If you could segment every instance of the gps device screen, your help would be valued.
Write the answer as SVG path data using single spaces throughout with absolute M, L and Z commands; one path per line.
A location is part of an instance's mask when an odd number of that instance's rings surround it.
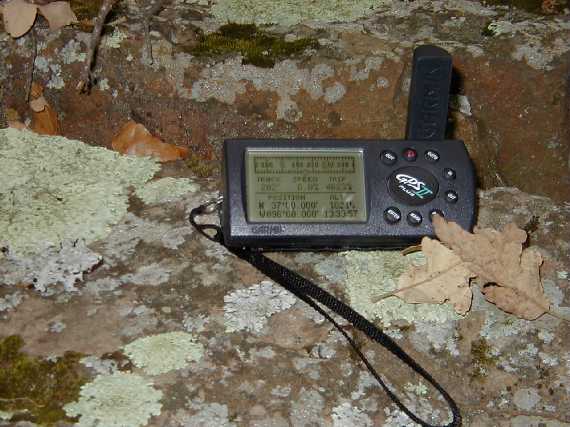
M 246 214 L 249 222 L 289 222 L 293 223 L 328 222 L 366 222 L 367 218 L 363 152 L 362 148 L 325 150 L 309 149 L 262 149 L 250 148 L 245 151 Z

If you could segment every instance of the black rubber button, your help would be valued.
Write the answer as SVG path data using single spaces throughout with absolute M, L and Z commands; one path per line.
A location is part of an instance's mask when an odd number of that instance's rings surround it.
M 455 180 L 456 178 L 456 171 L 450 168 L 445 168 L 443 171 L 443 175 L 445 179 L 450 180 Z
M 424 155 L 427 161 L 434 163 L 438 162 L 440 158 L 439 154 L 434 150 L 427 150 Z
M 403 151 L 403 155 L 404 159 L 410 162 L 412 162 L 416 160 L 417 158 L 417 151 L 411 148 L 408 148 Z
M 395 164 L 397 160 L 397 156 L 394 152 L 387 150 L 386 150 L 382 152 L 380 157 L 382 162 L 387 165 L 391 165 Z
M 387 222 L 391 224 L 395 224 L 399 222 L 401 219 L 401 213 L 399 209 L 395 207 L 388 207 L 384 212 L 384 217 Z
M 412 211 L 408 213 L 407 217 L 407 221 L 410 225 L 415 226 L 417 226 L 421 224 L 423 219 L 421 215 L 418 211 Z
M 438 215 L 442 217 L 444 217 L 444 215 L 442 211 L 438 209 L 432 209 L 429 213 L 429 218 L 431 222 L 433 220 L 433 215 Z
M 445 192 L 445 200 L 449 203 L 453 204 L 457 202 L 458 200 L 458 195 L 455 191 L 451 190 L 449 190 Z

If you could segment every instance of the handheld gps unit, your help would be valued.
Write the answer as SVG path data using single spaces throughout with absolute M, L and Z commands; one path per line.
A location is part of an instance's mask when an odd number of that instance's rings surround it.
M 224 185 L 221 219 L 224 243 L 227 247 L 247 247 L 253 249 L 319 249 L 328 250 L 402 247 L 419 242 L 422 236 L 433 236 L 431 217 L 438 214 L 468 230 L 472 229 L 475 218 L 475 178 L 474 169 L 463 141 L 445 139 L 452 66 L 451 56 L 441 48 L 427 45 L 418 47 L 414 52 L 406 134 L 405 140 L 291 139 L 225 139 L 223 149 Z

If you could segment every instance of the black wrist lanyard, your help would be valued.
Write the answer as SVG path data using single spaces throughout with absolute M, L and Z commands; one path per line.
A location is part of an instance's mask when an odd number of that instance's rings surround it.
M 332 323 L 335 327 L 346 339 L 369 371 L 375 378 L 393 402 L 409 417 L 415 422 L 425 427 L 459 427 L 461 423 L 461 416 L 456 403 L 438 382 L 388 336 L 377 327 L 350 307 L 329 293 L 298 274 L 275 262 L 261 253 L 244 248 L 226 248 L 227 250 L 248 263 L 306 303 Z M 320 306 L 326 307 L 349 322 L 356 328 L 384 347 L 427 381 L 442 395 L 449 407 L 453 418 L 449 424 L 436 426 L 423 421 L 404 405 L 401 401 L 383 380 L 347 332 Z M 205 237 L 224 246 L 223 235 L 221 228 L 213 224 L 197 224 L 196 217 L 214 212 L 220 207 L 221 199 L 219 198 L 191 210 L 189 217 L 190 223 Z

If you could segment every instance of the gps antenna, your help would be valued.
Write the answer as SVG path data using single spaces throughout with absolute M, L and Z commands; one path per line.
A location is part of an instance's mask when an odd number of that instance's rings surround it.
M 445 139 L 445 135 L 448 111 L 449 94 L 452 72 L 452 59 L 449 53 L 443 49 L 432 45 L 418 46 L 414 51 L 411 82 L 408 109 L 408 114 L 406 130 L 406 140 L 424 140 L 429 141 Z

